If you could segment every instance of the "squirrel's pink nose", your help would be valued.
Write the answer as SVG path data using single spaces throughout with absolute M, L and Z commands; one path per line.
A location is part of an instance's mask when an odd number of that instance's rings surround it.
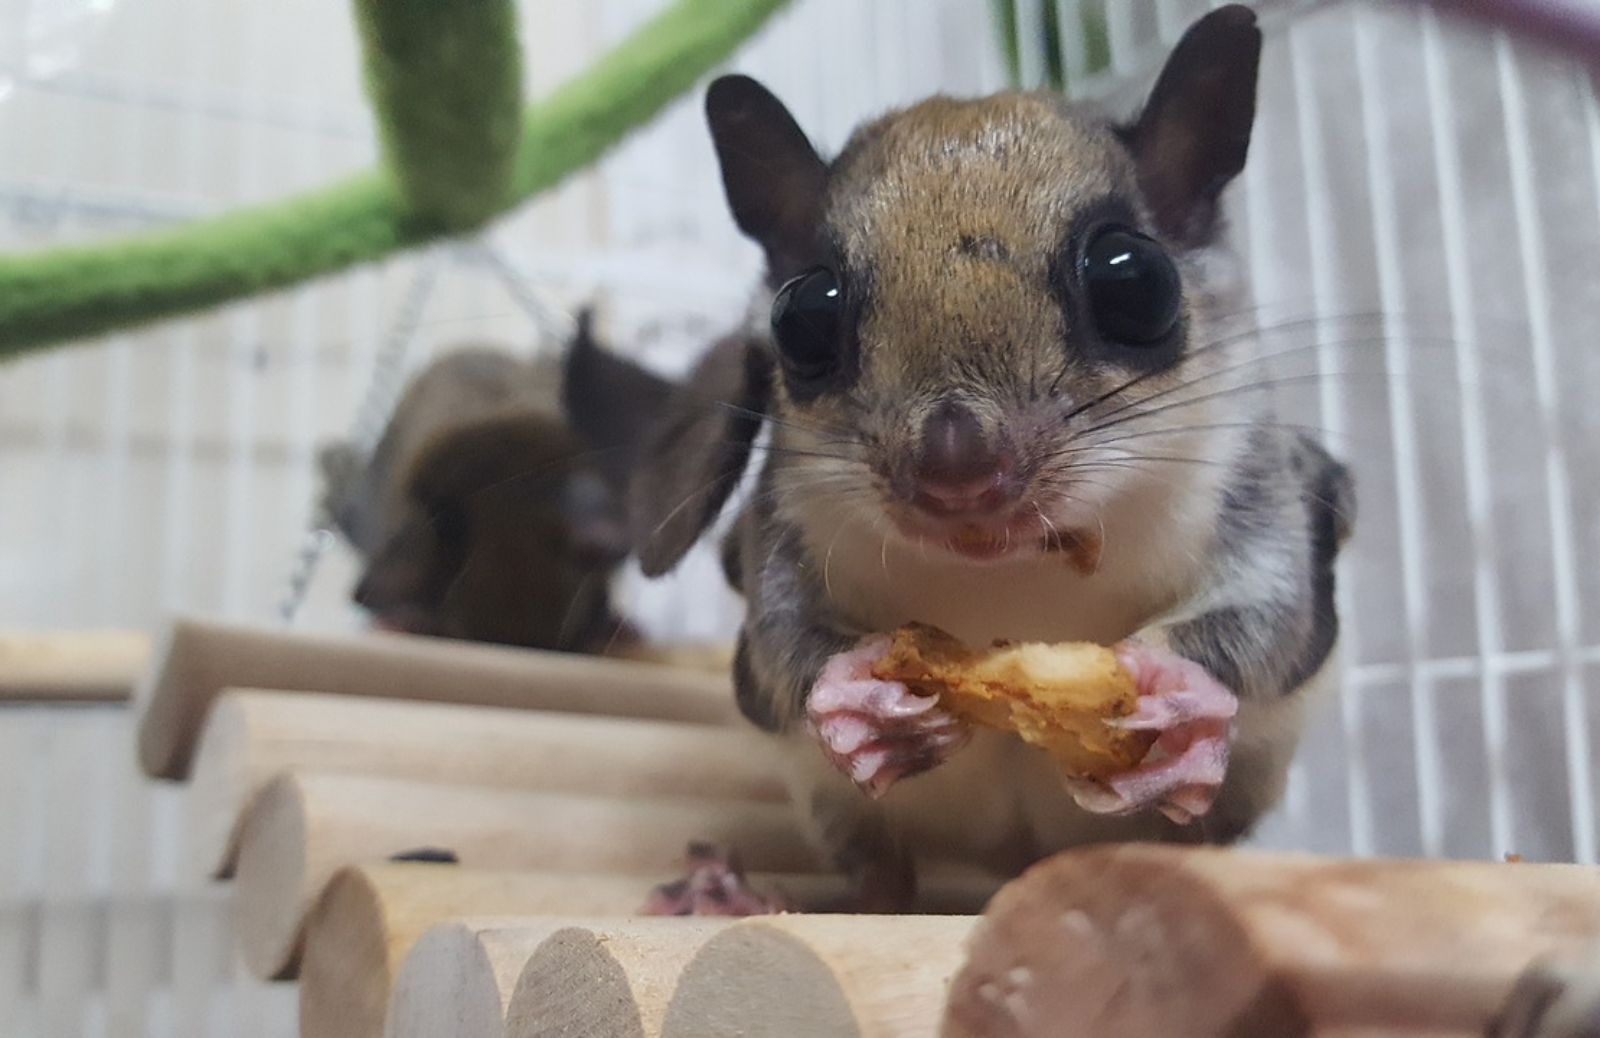
M 998 510 L 1015 499 L 1011 478 L 1013 462 L 1009 454 L 991 445 L 976 415 L 965 406 L 947 401 L 930 414 L 923 425 L 920 451 L 914 472 L 915 490 L 913 503 L 931 514 L 942 515 L 987 513 Z

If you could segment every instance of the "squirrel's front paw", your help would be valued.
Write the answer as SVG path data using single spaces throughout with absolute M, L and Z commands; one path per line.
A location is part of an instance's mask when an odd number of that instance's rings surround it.
M 852 649 L 829 658 L 813 686 L 807 702 L 808 722 L 831 762 L 870 796 L 879 797 L 898 780 L 933 768 L 951 756 L 970 738 L 969 726 L 938 707 L 936 697 L 914 695 L 903 683 L 873 678 L 870 667 L 886 653 L 892 641 L 885 635 L 866 636 Z
M 683 878 L 655 887 L 639 914 L 650 916 L 725 916 L 738 917 L 792 911 L 794 907 L 782 895 L 763 895 L 749 886 L 735 854 L 729 849 L 701 841 L 688 845 L 689 869 Z
M 1115 647 L 1119 659 L 1135 680 L 1139 696 L 1138 712 L 1117 722 L 1122 727 L 1160 732 L 1150 755 L 1137 766 L 1125 772 L 1095 780 L 1075 780 L 1068 784 L 1079 805 L 1095 813 L 1120 814 L 1156 807 L 1177 823 L 1186 823 L 1210 810 L 1227 770 L 1232 742 L 1232 720 L 1239 707 L 1235 696 L 1200 665 L 1165 650 L 1130 640 Z

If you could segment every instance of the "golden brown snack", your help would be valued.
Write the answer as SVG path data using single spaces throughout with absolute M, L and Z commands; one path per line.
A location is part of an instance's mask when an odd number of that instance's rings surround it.
M 901 681 L 917 694 L 940 696 L 940 706 L 975 724 L 1017 733 L 1022 739 L 1051 753 L 1068 776 L 1084 778 L 1100 777 L 1130 768 L 1141 761 L 1156 737 L 1154 732 L 1123 730 L 1106 724 L 1108 720 L 1132 715 L 1138 707 L 1135 682 L 1109 648 L 1090 643 L 999 643 L 986 650 L 971 650 L 947 633 L 928 625 L 912 624 L 895 632 L 890 650 L 871 668 L 876 679 Z

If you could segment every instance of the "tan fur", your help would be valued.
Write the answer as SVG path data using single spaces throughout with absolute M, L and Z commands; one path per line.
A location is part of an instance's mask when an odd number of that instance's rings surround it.
M 876 459 L 910 452 L 927 410 L 954 394 L 994 430 L 1004 423 L 1023 454 L 1048 454 L 1067 437 L 1057 418 L 1071 403 L 1091 400 L 1137 372 L 1073 356 L 1074 333 L 1051 290 L 1049 269 L 1075 216 L 1110 196 L 1137 199 L 1133 165 L 1104 127 L 1081 120 L 1051 96 L 1009 93 L 972 102 L 934 98 L 860 130 L 835 167 L 828 224 L 841 230 L 845 266 L 871 275 L 872 305 L 860 329 L 861 373 L 853 390 L 805 404 L 780 396 L 774 444 L 838 458 L 777 455 L 779 513 L 800 527 L 836 615 L 861 632 L 886 631 L 912 621 L 934 624 L 975 645 L 996 639 L 1115 642 L 1135 634 L 1160 642 L 1162 621 L 1200 590 L 1217 524 L 1223 468 L 1150 462 L 1132 469 L 1106 468 L 1076 479 L 1072 463 L 1122 457 L 1113 450 L 1040 465 L 1024 498 L 1038 507 L 1040 531 L 1080 529 L 1104 540 L 1097 570 L 1082 574 L 1066 557 L 1032 554 L 980 565 L 906 537 L 885 518 L 888 473 Z M 1049 757 L 1007 736 L 984 733 L 946 765 L 896 786 L 879 804 L 897 834 L 923 853 L 960 855 L 1012 870 L 1044 851 L 1094 840 L 1177 837 L 1178 829 L 1158 815 L 1109 819 L 1077 809 Z M 1299 707 L 1272 704 L 1246 710 L 1240 755 L 1246 770 L 1264 772 L 1263 796 L 1275 800 L 1288 753 L 1272 752 L 1297 725 Z M 1234 430 L 1212 429 L 1157 437 L 1158 453 L 1226 461 L 1239 448 Z M 840 790 L 828 801 L 849 804 L 847 785 L 802 738 L 794 755 L 802 787 Z M 1218 355 L 1147 380 L 1140 398 L 1220 367 L 1231 359 Z M 1210 297 L 1196 293 L 1185 304 L 1193 341 L 1201 335 Z M 1180 425 L 1214 424 L 1226 406 L 1188 408 Z M 1067 364 L 1058 388 L 1066 404 L 1043 393 Z M 861 428 L 853 442 L 838 431 Z
M 992 430 L 1004 423 L 1022 455 L 1047 454 L 1067 439 L 1058 417 L 1072 403 L 1091 399 L 1134 374 L 1133 370 L 1072 357 L 1072 336 L 1049 284 L 1050 265 L 1076 213 L 1113 194 L 1136 198 L 1133 166 L 1105 129 L 1078 119 L 1050 96 L 1009 93 L 972 102 L 933 98 L 861 130 L 837 166 L 829 223 L 841 229 L 847 266 L 871 272 L 872 305 L 860 331 L 861 376 L 852 392 L 803 405 L 784 398 L 773 438 L 780 447 L 846 456 L 844 460 L 795 455 L 780 468 L 780 512 L 799 523 L 816 558 L 824 564 L 832 603 L 863 631 L 886 630 L 913 619 L 936 624 L 973 643 L 995 638 L 1115 641 L 1192 592 L 1205 559 L 1218 502 L 1219 470 L 1151 462 L 1143 473 L 1104 467 L 1076 477 L 1083 461 L 1122 459 L 1116 449 L 1041 464 L 1025 498 L 1040 514 L 1040 529 L 1080 530 L 1104 540 L 1099 570 L 1086 577 L 1060 559 L 1023 558 L 980 566 L 907 539 L 884 520 L 886 474 L 878 457 L 909 454 L 928 409 L 952 394 L 974 409 Z M 1227 429 L 1158 437 L 1160 453 L 1225 461 L 1235 449 Z M 995 243 L 1005 259 L 967 255 L 961 240 Z M 1214 408 L 1188 408 L 1183 425 L 1208 424 Z M 1064 365 L 1071 366 L 1058 388 L 1065 405 L 1042 394 Z M 1150 378 L 1141 396 L 1172 386 L 1176 374 Z M 1186 379 L 1224 363 L 1217 360 L 1182 368 Z M 836 433 L 852 426 L 864 427 L 854 443 Z
M 1119 153 L 1106 130 L 1067 118 L 1059 100 L 1041 95 L 1003 94 L 975 101 L 929 99 L 862 132 L 862 143 L 841 157 L 828 213 L 829 223 L 844 231 L 843 250 L 847 268 L 871 271 L 873 306 L 861 333 L 865 354 L 883 370 L 875 375 L 899 388 L 933 387 L 948 380 L 954 350 L 1006 384 L 1031 374 L 1055 373 L 1060 363 L 1059 345 L 1069 331 L 1047 289 L 1051 265 L 1073 216 L 1121 186 L 1127 195 L 1134 173 L 1125 153 Z
M 708 91 L 707 112 L 733 217 L 768 255 L 767 288 L 754 302 L 739 353 L 736 404 L 769 417 L 760 478 L 723 556 L 749 604 L 735 676 L 742 709 L 760 726 L 789 733 L 799 801 L 837 862 L 859 872 L 867 905 L 910 878 L 905 856 L 976 858 L 1008 873 L 1063 846 L 1104 839 L 1235 840 L 1280 793 L 1307 696 L 1334 640 L 1330 536 L 1350 504 L 1347 474 L 1322 450 L 1260 417 L 1259 399 L 1227 392 L 1252 379 L 1246 356 L 1219 330 L 1235 284 L 1219 281 L 1218 193 L 1245 165 L 1262 37 L 1248 8 L 1228 4 L 1203 16 L 1176 47 L 1141 113 L 1119 127 L 1043 92 L 925 101 L 863 126 L 831 164 L 823 162 L 777 97 L 746 76 L 722 77 Z M 1205 665 L 1241 699 L 1235 757 L 1216 807 L 1199 823 L 1180 827 L 1156 813 L 1108 819 L 1078 809 L 1050 757 L 1000 733 L 982 732 L 949 759 L 868 801 L 824 759 L 802 721 L 817 675 L 858 637 L 915 621 L 934 624 L 973 644 L 996 638 L 1113 643 L 1134 635 Z M 737 475 L 726 448 L 756 435 L 727 411 L 702 419 L 702 436 L 671 425 L 660 462 L 701 476 L 640 503 L 641 518 L 669 524 L 687 489 Z M 1163 245 L 1182 281 L 1177 324 L 1166 324 L 1171 299 L 1132 293 L 1172 285 L 1162 267 L 1098 269 L 1091 287 L 1080 268 L 1096 234 L 1128 230 Z M 715 504 L 688 529 L 663 538 L 650 563 L 664 572 L 710 522 Z M 938 763 L 911 733 L 891 769 Z M 1151 280 L 1116 285 L 1119 269 Z

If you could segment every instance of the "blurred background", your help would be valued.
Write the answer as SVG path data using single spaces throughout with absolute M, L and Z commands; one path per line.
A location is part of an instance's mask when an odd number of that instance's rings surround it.
M 1257 324 L 1285 415 L 1316 428 L 1356 469 L 1362 514 L 1342 571 L 1343 687 L 1314 719 L 1287 798 L 1258 839 L 1270 845 L 1349 853 L 1597 861 L 1594 740 L 1600 737 L 1600 349 L 1600 109 L 1589 73 L 1530 44 L 1394 2 L 1263 4 L 1269 30 L 1251 164 L 1229 198 L 1232 237 L 1256 307 L 1236 320 Z M 317 448 L 332 438 L 374 434 L 404 379 L 439 355 L 473 342 L 553 355 L 582 303 L 603 301 L 611 346 L 671 375 L 742 311 L 759 259 L 728 220 L 696 96 L 684 99 L 600 163 L 480 234 L 237 306 L 0 365 L 0 628 L 159 628 L 176 612 L 312 629 L 356 629 L 365 621 L 348 599 L 359 565 L 338 539 L 316 528 Z M 16 252 L 142 231 L 289 195 L 373 164 L 376 147 L 348 5 L 317 0 L 197 4 L 168 0 L 0 0 L 0 247 Z M 235 976 L 225 900 L 177 881 L 183 835 L 173 793 L 136 779 L 127 707 L 0 706 L 0 1035 L 292 1035 L 293 993 Z M 1187 0 L 1036 0 L 997 7 L 979 0 L 795 0 L 731 64 L 768 82 L 826 153 L 862 118 L 937 91 L 969 95 L 1064 76 L 1071 93 L 1127 111 L 1202 2 Z M 521 4 L 529 95 L 545 93 L 662 5 L 655 0 Z M 706 551 L 671 579 L 650 584 L 624 572 L 617 604 L 646 631 L 668 641 L 726 638 L 740 615 Z

